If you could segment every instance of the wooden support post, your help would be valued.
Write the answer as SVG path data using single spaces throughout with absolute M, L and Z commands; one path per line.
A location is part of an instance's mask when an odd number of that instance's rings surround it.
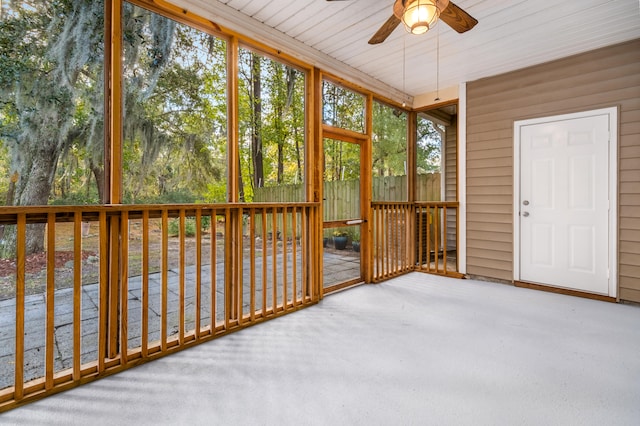
M 311 156 L 310 161 L 308 161 L 309 179 L 311 186 L 308 191 L 309 200 L 319 204 L 311 218 L 310 253 L 311 262 L 309 266 L 311 271 L 309 278 L 311 282 L 311 296 L 313 301 L 320 301 L 323 297 L 323 248 L 322 244 L 323 228 L 323 169 L 324 159 L 322 129 L 322 76 L 319 69 L 314 68 L 310 76 L 311 90 L 307 91 L 311 95 L 309 101 L 310 109 L 308 121 L 311 135 L 310 143 L 307 150 Z
M 360 190 L 361 198 L 360 208 L 361 214 L 361 218 L 365 221 L 360 225 L 361 243 L 361 269 L 360 274 L 366 283 L 371 283 L 373 280 L 373 257 L 371 248 L 372 244 L 372 228 L 371 224 L 372 216 L 372 208 L 371 204 L 373 200 L 372 187 L 372 154 L 373 150 L 372 146 L 373 128 L 373 94 L 368 94 L 366 98 L 365 115 L 365 132 L 366 136 L 361 145 L 361 161 L 360 178 L 361 186 Z
M 416 201 L 417 169 L 417 113 L 414 111 L 409 111 L 407 118 L 407 188 L 408 202 L 413 206 Z M 411 211 L 407 225 L 408 229 L 407 248 L 409 252 L 407 258 L 410 266 L 414 266 L 420 261 L 416 257 L 416 243 L 417 245 L 416 236 L 416 223 L 418 216 Z

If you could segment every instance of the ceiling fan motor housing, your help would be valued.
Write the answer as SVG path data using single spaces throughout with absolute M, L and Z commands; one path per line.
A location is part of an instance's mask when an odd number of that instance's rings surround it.
M 393 13 L 398 19 L 402 19 L 404 12 L 410 5 L 419 0 L 395 0 L 393 8 Z M 449 0 L 435 0 L 436 7 L 440 13 L 449 6 Z

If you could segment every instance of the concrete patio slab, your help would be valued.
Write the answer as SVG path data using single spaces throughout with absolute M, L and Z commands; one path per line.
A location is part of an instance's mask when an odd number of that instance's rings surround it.
M 165 424 L 364 425 L 409 425 L 432 424 L 481 425 L 564 424 L 597 425 L 638 425 L 640 416 L 640 308 L 542 292 L 486 282 L 449 279 L 414 272 L 378 285 L 361 286 L 326 297 L 320 304 L 48 398 L 0 415 L 0 424 L 59 425 Z

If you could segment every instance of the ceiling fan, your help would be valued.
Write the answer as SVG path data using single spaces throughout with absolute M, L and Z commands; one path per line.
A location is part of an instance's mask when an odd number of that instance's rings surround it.
M 393 14 L 379 29 L 368 42 L 370 44 L 378 44 L 384 42 L 400 23 L 403 22 L 409 32 L 416 34 L 420 34 L 425 32 L 436 23 L 438 18 L 442 20 L 458 33 L 463 33 L 473 28 L 478 22 L 477 20 L 452 2 L 448 0 L 395 0 L 393 7 Z M 339 1 L 337 0 L 326 0 L 329 1 Z

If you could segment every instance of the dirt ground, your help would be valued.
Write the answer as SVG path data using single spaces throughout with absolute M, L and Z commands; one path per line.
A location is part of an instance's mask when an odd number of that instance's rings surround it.
M 74 235 L 72 223 L 60 223 L 56 224 L 55 283 L 56 289 L 72 287 L 73 283 L 74 267 Z M 99 274 L 99 236 L 97 230 L 97 224 L 93 223 L 82 237 L 82 284 L 89 284 L 97 282 Z M 47 256 L 46 252 L 27 255 L 25 268 L 26 278 L 26 286 L 25 291 L 27 295 L 43 293 L 46 288 Z M 129 226 L 128 269 L 128 276 L 136 276 L 141 274 L 142 266 L 142 226 L 141 221 L 131 221 Z M 15 259 L 0 259 L 0 300 L 15 297 L 16 269 Z M 160 271 L 161 263 L 161 230 L 159 221 L 150 220 L 149 252 L 149 269 L 151 273 Z M 179 267 L 180 251 L 179 238 L 170 236 L 168 248 L 169 269 Z M 195 264 L 196 256 L 196 237 L 186 237 L 185 242 L 185 258 L 188 266 Z M 211 237 L 210 232 L 203 232 L 201 243 L 203 263 L 207 264 L 210 257 Z M 224 256 L 223 245 L 223 238 L 218 235 L 216 239 L 218 249 L 215 253 L 219 256 Z

